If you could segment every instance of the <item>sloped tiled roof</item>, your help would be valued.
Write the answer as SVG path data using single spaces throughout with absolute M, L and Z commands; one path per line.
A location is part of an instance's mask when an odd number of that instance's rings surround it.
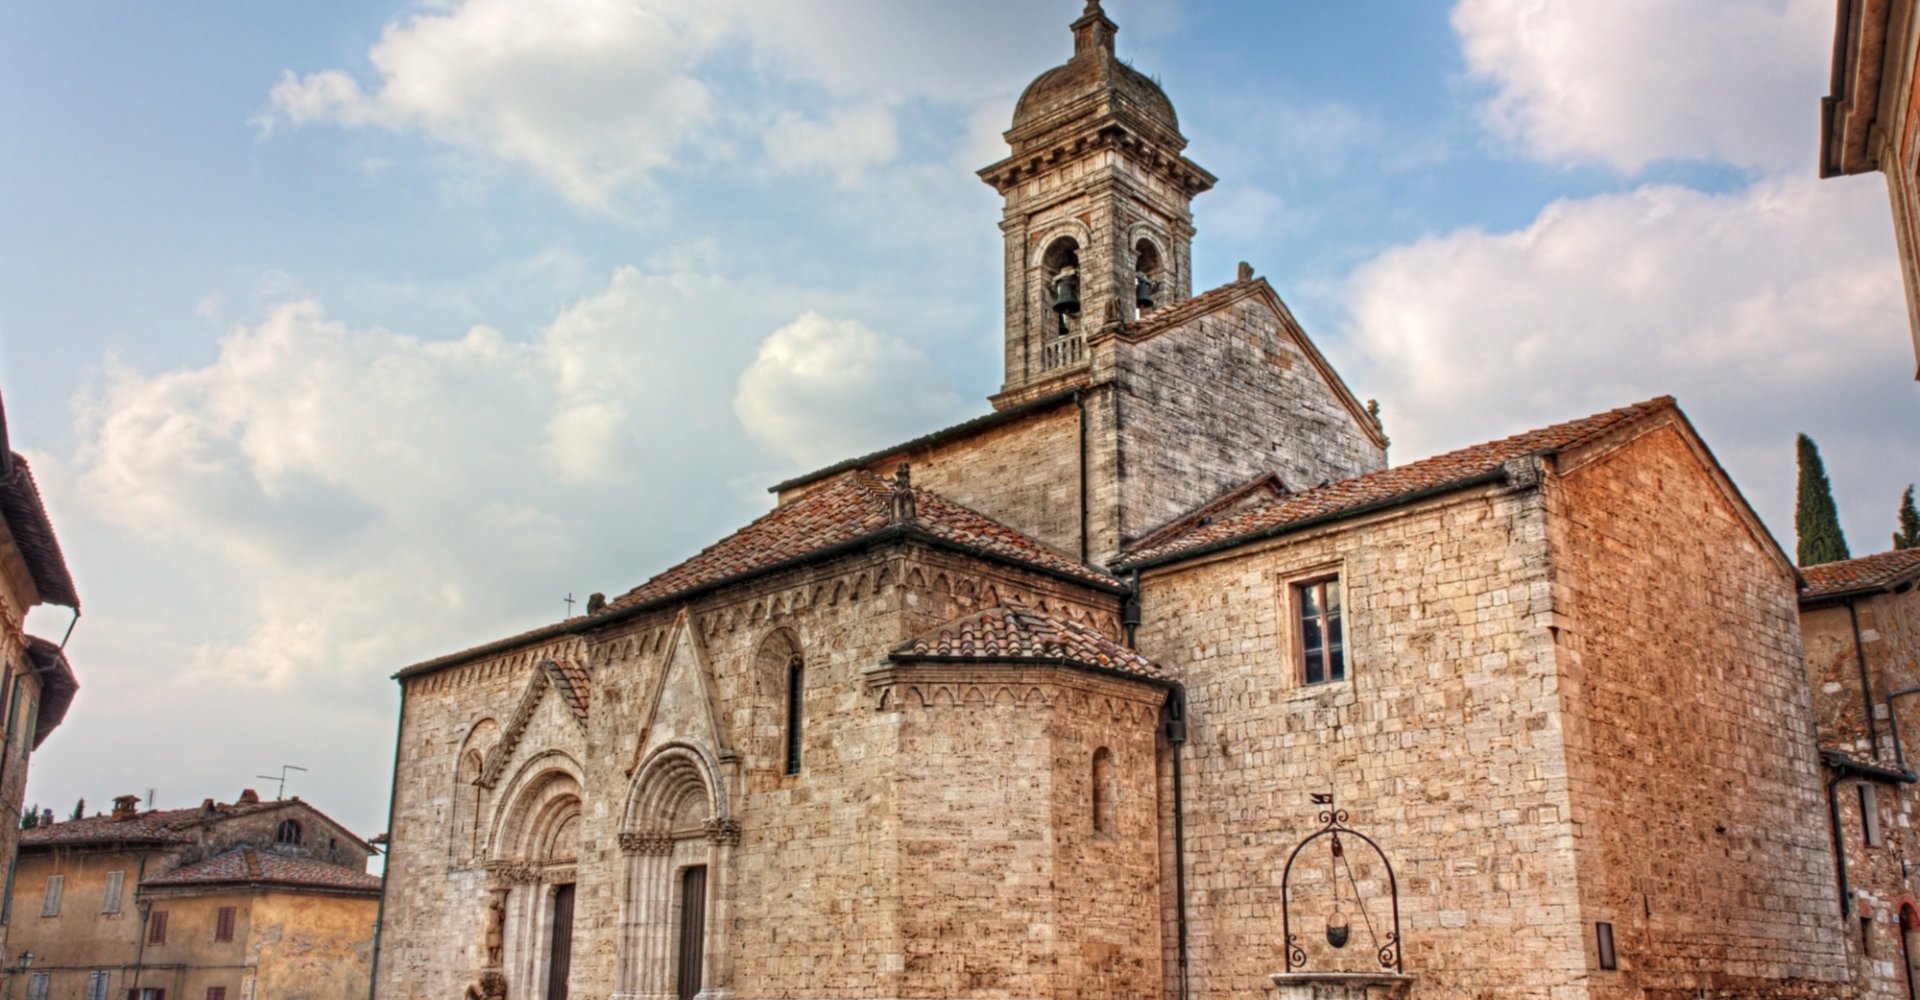
M 36 714 L 34 748 L 39 748 L 47 738 L 63 721 L 77 693 L 79 685 L 67 657 L 59 645 L 39 637 L 27 636 L 28 654 L 41 681 L 41 695 Z
M 1877 591 L 1920 578 L 1920 549 L 1905 549 L 1803 568 L 1800 572 L 1808 585 L 1800 597 L 1805 601 L 1856 593 Z
M 896 661 L 927 660 L 997 662 L 1044 662 L 1122 673 L 1162 682 L 1171 679 L 1147 658 L 1113 641 L 1091 626 L 1044 614 L 1020 604 L 1010 602 L 949 622 L 896 648 L 889 656 Z
M 893 483 L 865 469 L 849 471 L 829 484 L 777 508 L 686 561 L 658 575 L 611 603 L 611 611 L 645 603 L 775 566 L 872 536 L 894 527 L 891 514 Z M 915 517 L 911 528 L 926 536 L 989 553 L 1061 575 L 1110 588 L 1119 587 L 1119 580 L 1090 568 L 1020 532 L 930 492 L 914 488 Z
M 1128 551 L 1120 562 L 1122 566 L 1146 564 L 1227 543 L 1295 523 L 1359 510 L 1496 472 L 1505 463 L 1524 456 L 1570 448 L 1621 425 L 1674 406 L 1672 397 L 1663 397 L 1341 481 L 1297 493 L 1203 524 L 1180 536 Z
M 381 879 L 368 873 L 323 862 L 309 857 L 258 850 L 252 847 L 241 847 L 200 862 L 145 879 L 141 884 L 143 888 L 239 885 L 272 885 L 376 894 L 381 888 Z
M 43 601 L 77 610 L 80 604 L 76 589 L 42 499 L 25 458 L 14 452 L 11 457 L 12 472 L 0 479 L 0 514 L 20 551 Z
M 823 480 L 836 474 L 858 468 L 867 468 L 887 458 L 906 455 L 1018 421 L 1034 414 L 1050 410 L 1072 401 L 1080 389 L 1068 389 L 1043 396 L 1022 404 L 993 412 L 937 430 L 894 446 L 853 458 L 792 478 L 770 487 L 769 492 L 777 493 Z
M 109 815 L 96 815 L 74 820 L 61 820 L 49 826 L 39 826 L 22 831 L 22 847 L 139 842 L 162 843 L 189 842 L 192 838 L 187 834 L 192 828 L 271 810 L 292 807 L 307 811 L 336 827 L 354 844 L 371 852 L 371 846 L 333 819 L 298 797 L 284 799 L 215 804 L 210 813 L 204 806 L 140 812 L 124 820 L 117 820 Z
M 557 691 L 578 721 L 584 724 L 588 721 L 591 698 L 591 678 L 582 666 L 568 660 L 553 660 L 547 665 Z
M 1153 548 L 1231 513 L 1238 509 L 1284 496 L 1289 492 L 1278 475 L 1268 471 L 1253 478 L 1131 542 L 1127 548 L 1142 551 Z

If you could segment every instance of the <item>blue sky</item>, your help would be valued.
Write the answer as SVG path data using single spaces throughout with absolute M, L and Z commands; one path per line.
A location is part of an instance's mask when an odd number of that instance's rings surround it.
M 36 765 L 30 796 L 56 809 L 155 787 L 163 804 L 231 794 L 284 761 L 313 769 L 293 786 L 364 832 L 382 828 L 397 667 L 556 618 L 564 595 L 622 591 L 765 509 L 764 486 L 798 470 L 980 412 L 998 384 L 999 203 L 971 173 L 1002 155 L 997 137 L 1024 82 L 1067 57 L 1078 0 L 712 0 L 695 6 L 658 0 L 437 0 L 433 3 L 0 5 L 0 375 L 15 443 L 32 457 L 89 607 L 72 646 L 84 693 Z M 1122 55 L 1166 85 L 1199 161 L 1223 181 L 1197 202 L 1196 286 L 1223 283 L 1244 258 L 1271 279 L 1362 398 L 1380 398 L 1399 461 L 1668 392 L 1675 394 L 1775 532 L 1790 543 L 1793 432 L 1822 442 L 1856 554 L 1884 549 L 1900 487 L 1920 477 L 1920 411 L 1880 178 L 1817 181 L 1813 164 L 1833 26 L 1830 0 L 1110 1 Z

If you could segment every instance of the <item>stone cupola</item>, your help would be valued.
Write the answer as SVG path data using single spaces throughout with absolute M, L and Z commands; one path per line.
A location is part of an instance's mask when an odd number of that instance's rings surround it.
M 1005 197 L 1006 376 L 999 402 L 1003 407 L 1085 378 L 1088 335 L 1136 317 L 1141 310 L 1175 304 L 1191 296 L 1192 197 L 1213 187 L 1215 177 L 1182 155 L 1187 144 L 1171 102 L 1157 83 L 1115 56 L 1116 25 L 1103 11 L 1099 0 L 1090 0 L 1082 17 L 1072 25 L 1075 53 L 1067 63 L 1041 74 L 1020 97 L 1007 139 L 1013 155 L 979 173 Z

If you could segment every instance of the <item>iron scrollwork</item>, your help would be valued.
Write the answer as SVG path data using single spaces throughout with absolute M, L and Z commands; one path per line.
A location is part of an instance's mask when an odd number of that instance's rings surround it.
M 1348 883 L 1354 887 L 1357 905 L 1375 947 L 1375 956 L 1381 968 L 1397 974 L 1403 973 L 1397 879 L 1390 861 L 1375 841 L 1349 826 L 1349 813 L 1336 806 L 1332 793 L 1317 793 L 1312 796 L 1321 828 L 1305 837 L 1290 854 L 1283 872 L 1282 892 L 1283 941 L 1287 973 L 1305 969 L 1309 957 L 1299 937 L 1292 929 L 1291 910 L 1291 875 L 1295 864 L 1308 844 L 1329 837 L 1332 856 L 1336 908 L 1338 904 L 1340 868 L 1345 868 Z M 1376 936 L 1363 899 L 1359 898 L 1359 885 L 1346 861 L 1343 836 L 1366 844 L 1384 865 L 1392 911 L 1392 927 L 1384 936 Z M 1346 944 L 1349 931 L 1337 909 L 1328 926 L 1329 943 L 1338 949 Z

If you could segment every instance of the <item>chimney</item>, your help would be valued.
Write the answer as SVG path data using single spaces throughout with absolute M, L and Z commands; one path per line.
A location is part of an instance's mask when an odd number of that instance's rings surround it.
M 201 813 L 206 816 L 214 815 L 217 811 L 214 798 L 205 798 L 201 806 Z
M 249 788 L 243 790 L 235 804 L 246 805 L 257 804 L 261 801 L 256 790 Z
M 40 825 L 49 827 L 55 824 L 55 818 L 53 810 L 49 808 L 42 811 L 41 821 Z
M 123 795 L 113 798 L 114 806 L 111 818 L 115 821 L 123 821 L 133 819 L 139 812 L 139 797 L 134 795 Z

